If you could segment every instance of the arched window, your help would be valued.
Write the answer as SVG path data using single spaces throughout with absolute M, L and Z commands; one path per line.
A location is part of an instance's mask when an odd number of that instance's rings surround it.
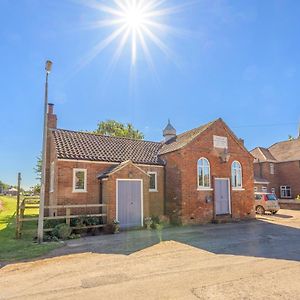
M 232 187 L 235 188 L 242 188 L 242 168 L 241 164 L 237 161 L 234 161 L 232 164 L 232 172 L 231 170 L 232 176 Z
M 210 188 L 211 184 L 210 183 L 210 165 L 209 161 L 205 158 L 200 158 L 198 161 L 198 188 L 201 189 Z

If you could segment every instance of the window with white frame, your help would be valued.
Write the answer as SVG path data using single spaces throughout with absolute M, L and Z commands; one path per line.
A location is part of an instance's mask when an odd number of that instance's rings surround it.
M 73 169 L 73 192 L 86 192 L 87 190 L 87 170 L 85 169 Z
M 50 189 L 49 187 L 50 192 L 53 192 L 54 190 L 54 162 L 52 162 L 50 166 Z
M 234 161 L 232 164 L 231 172 L 232 174 L 232 187 L 235 189 L 241 189 L 242 187 L 242 168 L 241 164 L 237 161 Z
M 276 194 L 276 189 L 275 188 L 271 188 L 271 192 L 272 194 Z
M 258 192 L 258 188 L 256 187 L 254 187 L 254 192 Z
M 275 167 L 274 163 L 270 163 L 270 174 L 273 175 L 275 174 Z
M 201 189 L 207 189 L 211 187 L 210 172 L 210 164 L 207 158 L 200 158 L 198 161 L 198 166 L 197 164 L 198 172 L 198 188 Z
M 149 177 L 150 175 L 149 191 L 154 192 L 158 191 L 157 190 L 157 172 L 148 172 Z
M 281 186 L 280 188 L 280 192 L 281 198 L 291 198 L 291 187 L 289 186 Z

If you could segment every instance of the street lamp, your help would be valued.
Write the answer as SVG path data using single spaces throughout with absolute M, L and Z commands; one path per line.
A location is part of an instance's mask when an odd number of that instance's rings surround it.
M 51 71 L 52 67 L 52 62 L 49 60 L 47 60 L 45 66 L 46 76 L 45 87 L 44 108 L 44 118 L 43 137 L 42 158 L 42 164 L 41 185 L 40 201 L 39 210 L 38 231 L 38 242 L 41 243 L 43 242 L 43 225 L 44 217 L 45 195 L 46 167 L 46 163 L 47 141 L 48 124 L 47 120 L 48 100 L 48 77 Z

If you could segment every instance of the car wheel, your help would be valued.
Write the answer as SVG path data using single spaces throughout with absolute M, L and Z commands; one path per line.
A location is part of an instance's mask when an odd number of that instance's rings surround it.
M 272 214 L 274 215 L 279 211 L 272 211 Z
M 262 215 L 266 214 L 265 213 L 265 209 L 261 206 L 257 206 L 256 209 L 257 214 Z

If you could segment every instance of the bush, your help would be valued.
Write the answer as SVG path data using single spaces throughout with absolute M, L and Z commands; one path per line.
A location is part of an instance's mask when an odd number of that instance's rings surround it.
M 88 226 L 99 225 L 100 223 L 100 222 L 99 218 L 95 217 L 91 217 L 81 216 L 83 217 L 71 219 L 71 223 L 70 221 L 71 227 L 83 227 Z
M 59 224 L 57 225 L 56 225 L 52 232 L 52 235 L 60 239 L 65 240 L 69 238 L 71 234 L 72 230 L 69 225 L 65 224 Z
M 157 229 L 159 228 L 168 226 L 170 224 L 170 220 L 169 217 L 162 215 L 160 216 L 152 216 L 151 218 L 153 222 L 151 226 L 153 229 Z
M 83 222 L 83 218 L 72 218 L 70 221 L 70 226 L 73 227 L 82 227 L 84 226 Z
M 54 219 L 56 220 L 48 220 L 44 221 L 44 228 L 47 229 L 54 228 L 58 225 L 64 223 L 66 223 L 66 220 L 64 219 L 58 219 L 60 220 Z

